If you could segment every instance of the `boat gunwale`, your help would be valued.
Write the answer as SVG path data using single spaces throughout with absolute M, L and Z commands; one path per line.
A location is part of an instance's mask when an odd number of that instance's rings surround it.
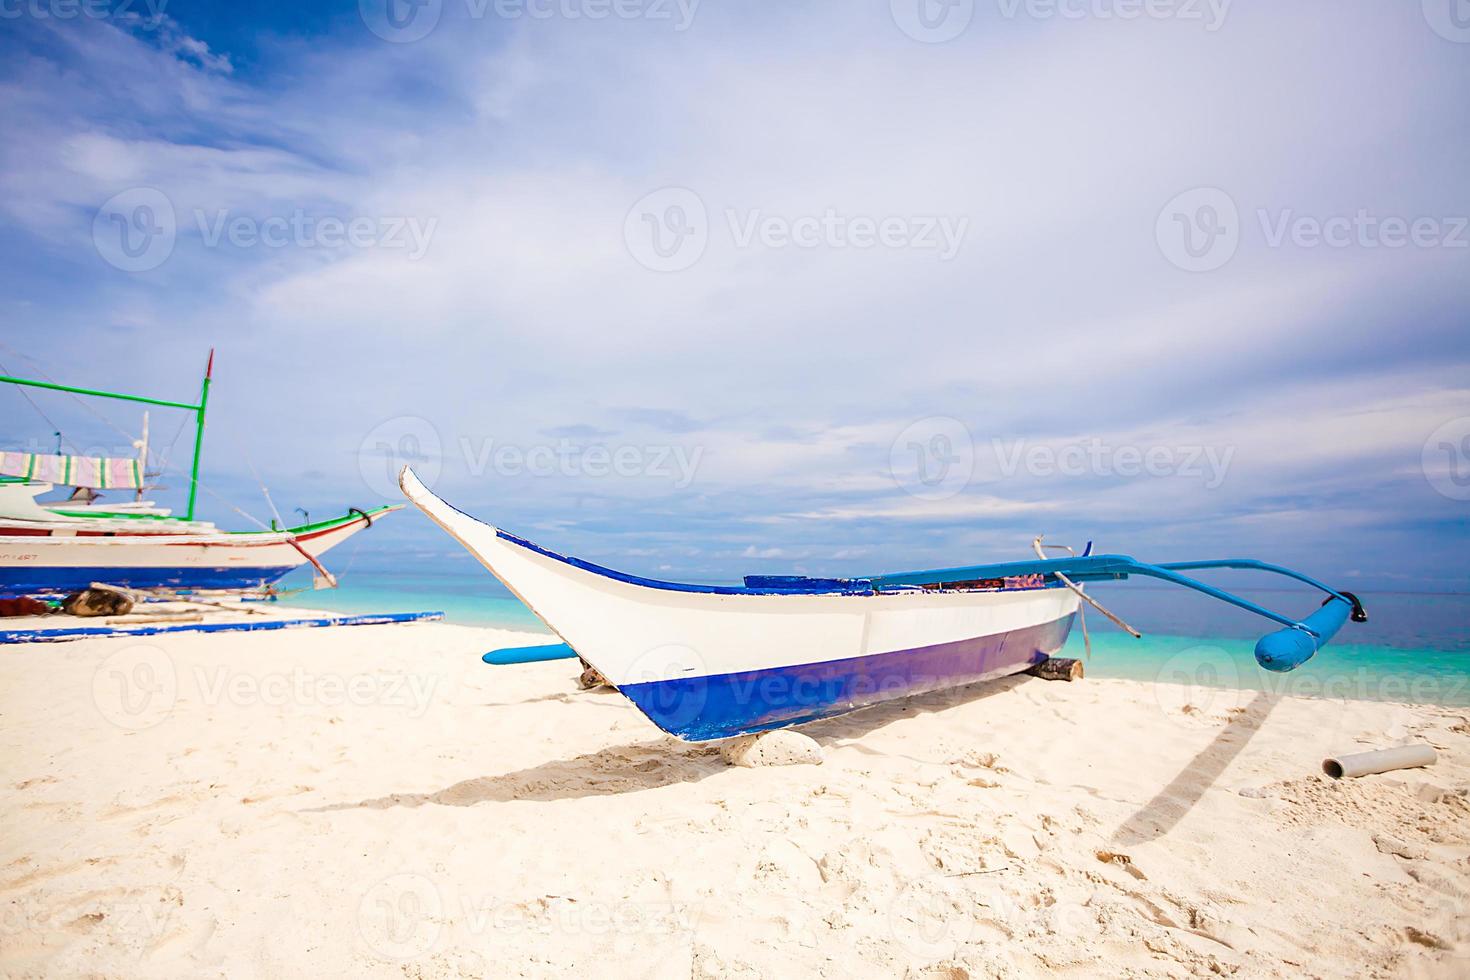
M 70 532 L 90 532 L 86 534 L 50 534 L 45 536 L 70 540 L 110 540 L 125 539 L 129 541 L 186 538 L 193 540 L 167 542 L 173 544 L 228 542 L 244 546 L 282 542 L 290 539 L 307 540 L 363 520 L 370 522 L 381 515 L 402 509 L 405 504 L 386 504 L 369 510 L 358 510 L 339 517 L 286 529 L 222 530 L 207 522 L 191 521 L 175 517 L 154 518 L 165 521 L 176 521 L 194 526 L 177 530 L 162 530 L 136 531 L 124 528 L 102 532 L 86 525 L 91 522 L 106 522 L 114 518 L 98 515 L 53 522 L 0 517 L 0 525 L 39 530 Z M 0 531 L 0 542 L 10 538 L 33 538 L 39 535 L 12 535 Z
M 1015 588 L 953 589 L 901 586 L 884 589 L 877 587 L 872 579 L 813 579 L 812 582 L 845 582 L 851 587 L 814 587 L 809 589 L 756 587 L 674 582 L 649 578 L 613 569 L 575 557 L 558 553 L 498 527 L 493 527 L 497 537 L 542 556 L 599 576 L 626 584 L 658 590 L 685 593 L 742 596 L 805 597 L 815 596 L 836 597 L 864 597 L 955 593 L 976 594 L 1031 593 L 1053 590 L 1060 587 L 1060 583 L 1048 582 L 1041 586 L 1028 586 Z M 474 518 L 453 508 L 466 517 Z

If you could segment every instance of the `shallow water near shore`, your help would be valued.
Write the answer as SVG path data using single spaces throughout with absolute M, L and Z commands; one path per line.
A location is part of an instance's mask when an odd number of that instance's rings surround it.
M 1146 635 L 1139 640 L 1116 631 L 1094 636 L 1092 656 L 1086 662 L 1087 676 L 1171 683 L 1202 689 L 1224 688 L 1266 692 L 1282 696 L 1317 697 L 1465 706 L 1470 704 L 1470 654 L 1426 649 L 1400 648 L 1369 644 L 1332 643 L 1305 665 L 1290 673 L 1279 674 L 1260 669 L 1253 656 L 1254 640 L 1238 638 Z M 1080 658 L 1085 656 L 1081 633 L 1075 628 L 1062 655 Z M 1209 700 L 1209 695 L 1201 690 L 1201 700 Z
M 1093 586 L 1089 592 L 1144 633 L 1142 640 L 1128 636 L 1093 611 L 1087 620 L 1094 651 L 1085 668 L 1090 676 L 1165 682 L 1199 687 L 1262 690 L 1281 695 L 1393 701 L 1470 706 L 1470 594 L 1361 593 L 1370 622 L 1345 624 L 1335 641 L 1304 666 L 1286 675 L 1261 670 L 1252 657 L 1255 639 L 1274 628 L 1270 622 L 1191 592 L 1133 584 Z M 550 634 L 535 615 L 475 564 L 462 573 L 421 570 L 393 571 L 362 567 L 343 577 L 339 590 L 306 591 L 288 600 L 295 604 L 356 613 L 434 610 L 445 612 L 447 622 Z M 1306 615 L 1321 600 L 1305 590 L 1240 590 L 1241 594 L 1265 606 L 1294 615 Z M 1085 657 L 1082 631 L 1074 627 L 1063 656 Z M 282 583 L 287 588 L 309 586 L 309 578 L 298 572 Z

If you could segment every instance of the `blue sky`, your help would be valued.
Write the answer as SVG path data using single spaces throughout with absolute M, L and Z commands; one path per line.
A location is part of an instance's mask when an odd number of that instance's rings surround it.
M 1127 0 L 738 4 L 708 0 L 442 0 L 315 4 L 137 2 L 88 17 L 59 0 L 7 6 L 1 25 L 0 362 L 12 371 L 187 399 L 211 345 L 219 350 L 206 457 L 206 516 L 248 527 L 223 501 L 268 517 L 252 466 L 282 508 L 325 513 L 387 497 L 393 460 L 411 457 L 451 501 L 545 544 L 638 572 L 727 579 L 746 571 L 846 574 L 1024 556 L 1034 534 L 1160 559 L 1240 554 L 1292 563 L 1331 579 L 1380 588 L 1468 588 L 1470 424 L 1470 114 L 1470 35 L 1446 4 L 1162 2 L 1133 18 Z M 431 559 L 455 547 L 415 514 L 376 528 L 364 548 Z M 74 444 L 117 452 L 123 435 L 67 398 L 36 396 Z M 50 428 L 14 391 L 0 393 L 10 445 L 48 445 Z M 125 433 L 138 427 L 130 408 L 96 404 Z M 171 442 L 178 418 L 154 418 L 155 444 Z

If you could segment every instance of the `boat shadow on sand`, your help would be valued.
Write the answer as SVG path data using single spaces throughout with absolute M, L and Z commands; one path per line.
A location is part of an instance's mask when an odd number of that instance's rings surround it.
M 609 747 L 567 759 L 550 760 L 515 772 L 472 778 L 431 793 L 405 792 L 374 798 L 308 808 L 302 812 L 329 812 L 358 809 L 414 808 L 426 805 L 469 806 L 489 802 L 532 801 L 545 802 L 639 792 L 677 784 L 695 782 L 731 770 L 719 754 L 718 743 L 689 743 L 668 737 Z M 1022 684 L 1046 682 L 1021 675 L 893 701 L 801 726 L 800 730 L 826 748 L 845 747 L 872 754 L 892 755 L 852 741 L 886 726 L 914 716 L 948 709 L 1012 691 Z
M 1121 824 L 1112 837 L 1114 843 L 1127 846 L 1146 843 L 1165 836 L 1191 811 L 1244 749 L 1280 699 L 1278 695 L 1263 691 L 1257 693 L 1248 704 L 1233 714 L 1212 740 L 1183 767 L 1170 783 Z

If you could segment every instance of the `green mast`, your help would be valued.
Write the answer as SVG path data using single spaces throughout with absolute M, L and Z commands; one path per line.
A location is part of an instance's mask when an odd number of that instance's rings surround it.
M 205 415 L 212 374 L 213 348 L 211 348 L 207 362 L 206 373 L 202 382 L 200 397 L 196 412 L 196 434 L 190 480 L 190 487 L 185 520 L 193 520 L 198 486 L 198 479 L 205 422 Z

